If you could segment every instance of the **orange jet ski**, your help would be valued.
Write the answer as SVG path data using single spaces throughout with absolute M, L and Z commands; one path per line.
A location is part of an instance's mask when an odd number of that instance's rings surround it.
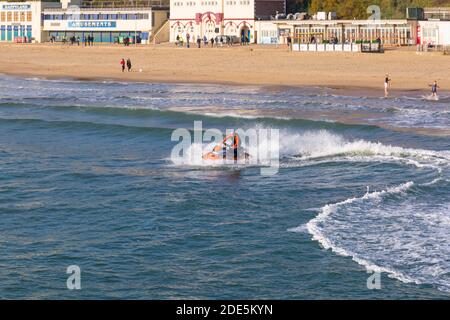
M 232 133 L 226 137 L 222 142 L 222 144 L 214 146 L 212 151 L 204 154 L 203 157 L 204 160 L 232 160 L 236 161 L 242 159 L 242 158 L 246 160 L 249 159 L 250 155 L 242 150 L 240 146 L 240 139 L 237 133 Z

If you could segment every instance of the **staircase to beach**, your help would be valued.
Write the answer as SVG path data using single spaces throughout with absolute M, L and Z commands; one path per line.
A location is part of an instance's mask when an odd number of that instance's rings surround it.
M 167 42 L 169 41 L 170 31 L 170 24 L 169 20 L 168 20 L 163 23 L 163 25 L 154 33 L 153 33 L 150 39 L 149 43 L 157 44 Z

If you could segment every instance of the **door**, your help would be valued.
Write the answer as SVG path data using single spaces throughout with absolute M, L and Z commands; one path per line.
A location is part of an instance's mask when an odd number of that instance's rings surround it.
M 19 28 L 18 26 L 14 26 L 13 29 L 13 36 L 14 34 L 13 38 L 15 39 L 19 37 Z
M 12 40 L 12 26 L 7 26 L 7 41 L 11 42 Z
M 32 26 L 27 26 L 27 33 L 26 31 L 27 37 L 29 42 L 31 42 L 32 34 Z

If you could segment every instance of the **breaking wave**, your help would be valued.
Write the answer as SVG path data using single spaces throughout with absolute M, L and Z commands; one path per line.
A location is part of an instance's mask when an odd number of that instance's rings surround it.
M 371 271 L 386 272 L 390 276 L 406 283 L 427 284 L 435 285 L 439 290 L 450 292 L 450 267 L 448 260 L 450 249 L 447 238 L 450 227 L 450 196 L 445 191 L 437 204 L 434 194 L 449 188 L 448 180 L 443 179 L 443 169 L 450 164 L 448 152 L 440 152 L 385 145 L 381 143 L 362 140 L 349 141 L 340 136 L 324 131 L 306 133 L 297 137 L 297 147 L 290 151 L 296 153 L 299 161 L 330 161 L 341 159 L 360 161 L 392 161 L 421 168 L 433 169 L 435 173 L 432 180 L 420 184 L 413 181 L 407 181 L 399 185 L 391 186 L 379 191 L 370 191 L 370 187 L 363 196 L 350 198 L 323 206 L 317 215 L 306 224 L 287 230 L 291 232 L 302 232 L 306 230 L 312 235 L 312 239 L 319 242 L 323 247 L 343 256 L 348 256 Z

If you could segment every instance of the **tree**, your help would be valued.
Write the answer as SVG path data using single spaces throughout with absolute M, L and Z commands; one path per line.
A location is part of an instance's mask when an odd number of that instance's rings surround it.
M 288 0 L 288 7 L 291 2 L 300 3 L 307 8 L 311 15 L 321 11 L 332 12 L 336 12 L 339 19 L 366 19 L 371 15 L 367 11 L 368 5 L 379 5 L 382 19 L 394 19 L 392 18 L 403 19 L 406 17 L 406 8 L 411 7 L 419 7 L 450 6 L 450 0 Z

